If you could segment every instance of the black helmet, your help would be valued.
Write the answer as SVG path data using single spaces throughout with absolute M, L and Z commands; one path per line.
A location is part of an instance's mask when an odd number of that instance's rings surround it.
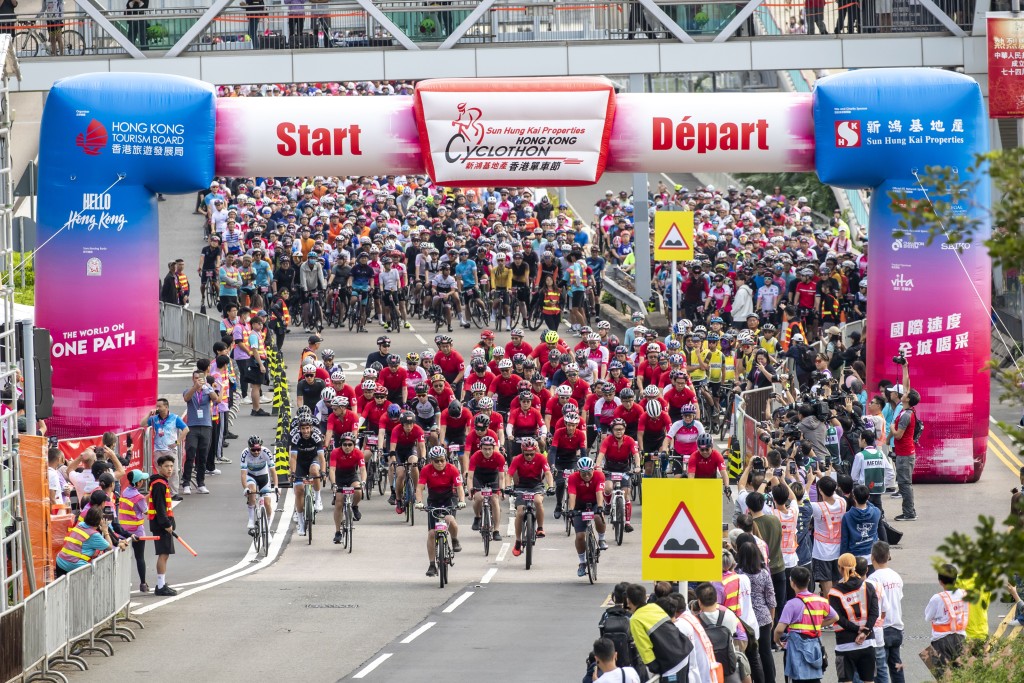
M 698 448 L 709 448 L 713 446 L 713 441 L 711 435 L 707 433 L 703 433 L 697 436 L 697 444 Z
M 450 417 L 455 418 L 461 416 L 462 412 L 462 404 L 457 400 L 453 400 L 448 407 L 448 413 Z
M 262 447 L 263 443 L 263 439 L 256 435 L 254 435 L 249 437 L 248 441 L 248 445 L 250 449 L 258 446 Z
M 383 345 L 391 345 L 391 338 L 385 335 L 377 338 L 376 342 L 378 346 Z
M 410 411 L 404 411 L 400 417 L 400 423 L 404 425 L 407 424 L 415 424 L 415 418 L 414 414 Z
M 491 422 L 490 418 L 485 415 L 477 415 L 474 419 L 474 427 L 477 429 L 486 429 L 490 426 Z

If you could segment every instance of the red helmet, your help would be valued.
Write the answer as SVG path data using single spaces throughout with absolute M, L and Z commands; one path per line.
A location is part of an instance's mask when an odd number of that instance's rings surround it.
M 495 336 L 493 331 L 486 329 L 481 332 L 480 337 L 481 340 L 494 340 Z

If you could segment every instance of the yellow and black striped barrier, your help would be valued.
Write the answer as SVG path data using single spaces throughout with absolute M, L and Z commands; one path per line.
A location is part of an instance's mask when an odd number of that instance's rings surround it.
M 288 438 L 291 419 L 291 409 L 288 388 L 286 367 L 279 352 L 273 349 L 268 349 L 268 362 L 270 370 L 271 379 L 274 389 L 273 407 L 278 419 L 275 432 L 275 467 L 278 477 L 279 486 L 284 488 L 291 487 L 290 472 L 290 460 L 288 446 Z

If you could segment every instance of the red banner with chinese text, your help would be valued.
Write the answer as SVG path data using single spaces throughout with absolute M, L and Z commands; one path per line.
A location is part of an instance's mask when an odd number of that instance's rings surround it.
M 989 118 L 1024 118 L 1024 17 L 1014 17 L 1008 12 L 999 13 L 989 13 L 987 20 L 988 36 Z

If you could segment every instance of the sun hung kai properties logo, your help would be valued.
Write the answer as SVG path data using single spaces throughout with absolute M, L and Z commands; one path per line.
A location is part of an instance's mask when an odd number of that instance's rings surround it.
M 89 123 L 84 133 L 79 133 L 76 137 L 76 145 L 82 149 L 86 155 L 93 156 L 97 156 L 108 143 L 108 134 L 105 126 L 94 118 Z
M 455 131 L 444 146 L 444 160 L 450 164 L 462 164 L 468 169 L 501 169 L 527 171 L 554 171 L 565 165 L 577 165 L 582 163 L 582 159 L 560 155 L 567 149 L 576 146 L 587 129 L 576 126 L 565 127 L 548 125 L 526 126 L 512 124 L 487 126 L 482 121 L 484 115 L 481 109 L 464 103 L 457 104 L 457 114 L 451 122 Z

